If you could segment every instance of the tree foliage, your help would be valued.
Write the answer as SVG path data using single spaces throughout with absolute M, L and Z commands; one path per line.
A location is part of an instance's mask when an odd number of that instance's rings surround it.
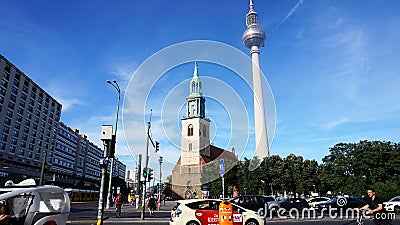
M 237 186 L 240 194 L 271 194 L 272 190 L 276 194 L 282 194 L 286 193 L 294 195 L 308 195 L 312 192 L 316 191 L 323 195 L 327 195 L 328 192 L 335 194 L 346 194 L 360 197 L 366 194 L 366 188 L 374 188 L 381 197 L 385 200 L 396 195 L 400 195 L 400 145 L 395 143 L 380 141 L 361 141 L 358 143 L 339 143 L 332 147 L 329 154 L 323 158 L 320 164 L 315 160 L 304 159 L 302 156 L 291 154 L 283 158 L 277 155 L 266 157 L 262 162 L 259 167 L 252 171 L 248 170 L 251 160 L 246 158 L 235 165 L 224 175 L 225 183 L 225 195 L 231 195 L 232 186 Z M 211 194 L 218 197 L 222 191 L 222 187 L 221 178 L 206 184 L 210 187 Z M 202 176 L 208 176 L 212 173 L 218 172 L 217 165 L 210 165 L 210 169 Z

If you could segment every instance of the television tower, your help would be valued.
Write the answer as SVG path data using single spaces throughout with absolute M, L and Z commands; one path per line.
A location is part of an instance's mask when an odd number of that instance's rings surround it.
M 249 11 L 246 16 L 246 21 L 247 29 L 243 32 L 242 40 L 245 46 L 251 49 L 252 66 L 254 101 L 255 140 L 256 148 L 255 155 L 262 161 L 264 156 L 269 156 L 269 148 L 268 144 L 266 122 L 264 110 L 264 104 L 262 87 L 260 67 L 259 66 L 259 53 L 260 55 L 259 47 L 264 46 L 265 34 L 261 27 L 258 24 L 258 14 L 254 10 L 253 2 L 254 1 L 250 0 Z

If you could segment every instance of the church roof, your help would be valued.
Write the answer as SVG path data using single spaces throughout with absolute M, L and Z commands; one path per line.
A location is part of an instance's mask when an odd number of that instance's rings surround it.
M 210 162 L 215 161 L 222 159 L 227 160 L 234 162 L 238 161 L 237 157 L 233 152 L 211 145 L 210 146 L 210 156 L 200 155 L 199 154 L 200 160 L 200 165 L 204 165 Z M 172 172 L 173 174 L 178 172 L 180 167 L 181 161 L 181 156 L 180 156 Z
M 234 153 L 230 151 L 228 151 L 212 145 L 210 145 L 210 154 L 209 158 L 208 156 L 201 155 L 201 159 L 206 163 L 216 160 L 223 159 L 229 160 L 234 162 L 238 160 Z

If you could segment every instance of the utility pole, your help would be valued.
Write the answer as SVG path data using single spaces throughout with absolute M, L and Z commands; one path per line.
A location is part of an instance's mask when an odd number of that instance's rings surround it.
M 149 147 L 150 133 L 151 123 L 152 111 L 151 109 L 150 116 L 150 121 L 148 122 L 148 126 L 146 138 L 146 153 L 145 158 L 146 162 L 145 163 L 145 168 L 144 168 L 147 172 L 148 167 L 149 155 L 148 156 Z M 143 198 L 142 204 L 141 219 L 144 220 L 145 218 L 145 210 L 146 206 L 145 205 L 146 185 L 148 173 L 145 173 L 144 176 L 144 187 L 142 192 Z
M 159 160 L 160 168 L 160 172 L 159 170 L 160 174 L 159 180 L 158 193 L 158 211 L 160 211 L 161 203 L 161 194 L 162 178 L 162 171 L 161 166 L 163 162 L 163 158 L 164 157 L 160 156 L 158 162 Z
M 138 158 L 137 169 L 137 175 L 136 173 L 137 177 L 136 178 L 138 183 L 136 191 L 137 194 L 141 193 L 140 192 L 140 188 L 141 172 L 141 168 L 142 158 L 142 154 L 139 154 Z
M 114 133 L 113 132 L 109 157 L 110 159 L 110 171 L 108 188 L 107 207 L 108 210 L 112 205 L 113 204 L 112 199 L 112 192 L 111 194 L 112 186 L 112 181 L 114 165 L 114 159 L 116 144 L 117 133 L 118 121 L 119 110 L 120 100 L 120 88 L 116 80 L 114 79 L 113 81 L 107 80 L 106 82 L 112 85 L 116 90 L 118 94 L 118 98 L 116 112 L 116 117 Z
M 42 164 L 40 176 L 39 185 L 42 185 L 44 174 L 45 167 L 46 163 L 47 155 L 47 151 L 45 151 L 44 154 Z
M 139 154 L 138 159 L 138 163 L 137 180 L 138 184 L 137 185 L 136 195 L 137 194 L 139 195 L 138 200 L 136 206 L 137 210 L 139 207 L 139 203 L 142 201 L 139 201 L 141 193 L 141 166 L 142 158 L 142 154 Z M 136 201 L 136 198 L 135 199 Z
M 108 163 L 109 159 L 110 149 L 112 138 L 112 125 L 103 125 L 102 128 L 101 140 L 103 141 L 104 148 L 103 157 L 100 161 L 101 171 L 101 183 L 100 187 L 99 200 L 97 221 L 97 225 L 102 225 L 103 223 L 103 217 L 105 202 L 105 198 L 103 197 L 107 196 L 107 192 L 108 192 L 106 185 L 108 176 L 107 171 Z

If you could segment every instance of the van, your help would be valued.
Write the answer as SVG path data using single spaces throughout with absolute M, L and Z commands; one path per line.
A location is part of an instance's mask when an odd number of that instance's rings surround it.
M 6 206 L 10 221 L 10 224 L 15 225 L 66 225 L 70 211 L 70 201 L 67 193 L 61 187 L 47 185 L 41 186 L 35 186 L 34 181 L 29 185 L 14 185 L 14 184 L 0 188 L 0 201 Z

